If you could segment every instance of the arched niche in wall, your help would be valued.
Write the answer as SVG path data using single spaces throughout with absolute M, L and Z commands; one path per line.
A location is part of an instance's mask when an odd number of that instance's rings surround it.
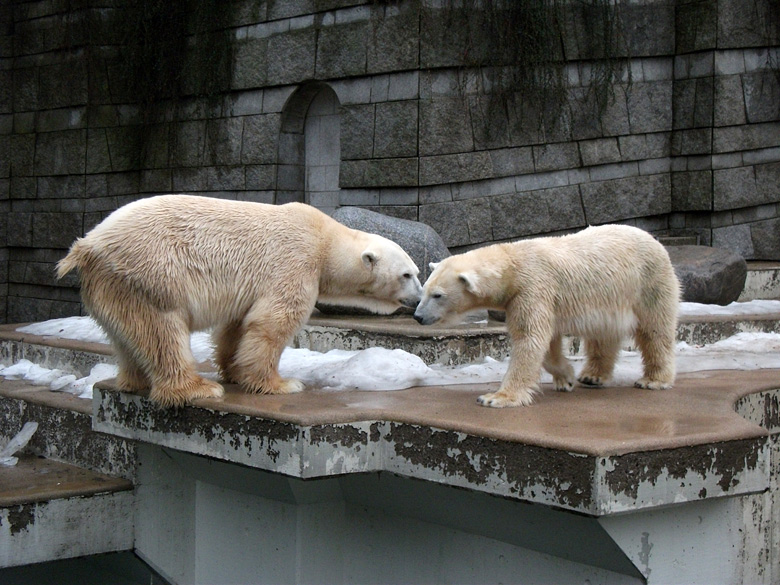
M 306 202 L 328 213 L 334 211 L 339 202 L 340 126 L 339 100 L 332 88 L 325 83 L 311 82 L 303 85 L 292 94 L 283 111 L 278 157 L 276 203 L 284 203 L 292 201 Z

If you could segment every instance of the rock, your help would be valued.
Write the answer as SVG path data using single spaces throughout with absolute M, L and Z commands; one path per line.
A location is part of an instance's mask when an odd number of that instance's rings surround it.
M 747 265 L 745 259 L 740 255 L 728 250 L 705 246 L 686 245 L 682 246 L 668 246 L 667 250 L 682 287 L 682 301 L 726 305 L 737 300 L 743 290 L 747 274 Z
M 392 217 L 357 207 L 342 207 L 335 211 L 332 217 L 347 227 L 383 236 L 395 242 L 403 248 L 411 257 L 420 270 L 419 280 L 424 283 L 430 273 L 429 262 L 438 262 L 449 256 L 450 252 L 437 232 L 426 224 L 414 221 Z
M 420 270 L 419 279 L 423 284 L 431 271 L 429 267 L 429 262 L 438 262 L 449 256 L 450 252 L 437 232 L 432 228 L 424 223 L 391 217 L 375 212 L 357 207 L 341 207 L 334 212 L 332 217 L 344 225 L 351 228 L 380 235 L 393 241 L 402 247 L 411 257 Z M 322 313 L 333 314 L 363 315 L 371 313 L 363 309 L 329 305 L 318 303 L 317 307 Z

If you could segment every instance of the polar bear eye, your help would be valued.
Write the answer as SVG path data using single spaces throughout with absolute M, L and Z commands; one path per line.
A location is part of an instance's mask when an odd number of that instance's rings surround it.
M 438 292 L 436 293 L 434 293 L 431 295 L 433 299 L 441 299 L 443 296 L 443 294 Z
M 404 279 L 411 279 L 412 277 L 411 273 L 404 273 L 403 276 Z

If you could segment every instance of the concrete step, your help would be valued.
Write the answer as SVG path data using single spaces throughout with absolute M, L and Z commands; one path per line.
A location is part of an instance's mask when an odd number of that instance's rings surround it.
M 12 567 L 133 549 L 133 481 L 135 474 L 135 443 L 92 431 L 92 406 L 90 402 L 21 381 L 0 380 L 0 444 L 4 445 L 28 422 L 38 422 L 38 427 L 15 467 L 0 467 L 0 568 Z
M 29 455 L 20 457 L 18 464 L 12 467 L 0 467 L 0 567 L 8 567 L 117 551 L 130 550 L 133 546 L 133 484 L 125 479 L 112 477 L 67 464 Z
M 738 300 L 741 302 L 752 300 L 775 300 L 780 299 L 780 262 L 768 261 L 750 261 L 748 264 L 748 271 L 744 289 Z

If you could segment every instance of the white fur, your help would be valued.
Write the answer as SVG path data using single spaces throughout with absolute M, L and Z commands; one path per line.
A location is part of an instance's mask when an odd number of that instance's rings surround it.
M 551 373 L 557 390 L 572 390 L 574 383 L 573 369 L 561 352 L 561 337 L 569 333 L 584 338 L 588 359 L 578 381 L 584 384 L 600 385 L 610 378 L 624 336 L 633 334 L 642 353 L 645 373 L 636 386 L 657 389 L 670 387 L 674 379 L 674 346 L 680 289 L 667 253 L 661 244 L 644 231 L 632 227 L 612 225 L 588 228 L 577 234 L 554 238 L 541 238 L 491 246 L 447 258 L 436 267 L 425 284 L 422 299 L 415 313 L 417 320 L 425 325 L 450 322 L 467 312 L 481 308 L 506 310 L 507 327 L 513 342 L 510 367 L 498 392 L 480 397 L 480 404 L 499 407 L 530 404 L 538 390 L 537 382 L 542 365 Z
M 389 314 L 402 305 L 415 306 L 422 292 L 415 263 L 397 244 L 380 236 L 349 229 L 311 206 L 296 203 L 279 206 L 180 195 L 147 198 L 118 209 L 83 238 L 78 240 L 58 266 L 59 277 L 76 268 L 80 271 L 84 304 L 113 342 L 119 361 L 119 384 L 130 390 L 152 387 L 151 397 L 164 405 L 177 405 L 198 397 L 222 395 L 222 387 L 198 375 L 189 347 L 189 332 L 213 327 L 218 366 L 224 379 L 238 383 L 250 392 L 283 393 L 302 390 L 301 382 L 279 378 L 278 363 L 283 347 L 310 314 L 318 297 L 334 302 L 348 302 Z

